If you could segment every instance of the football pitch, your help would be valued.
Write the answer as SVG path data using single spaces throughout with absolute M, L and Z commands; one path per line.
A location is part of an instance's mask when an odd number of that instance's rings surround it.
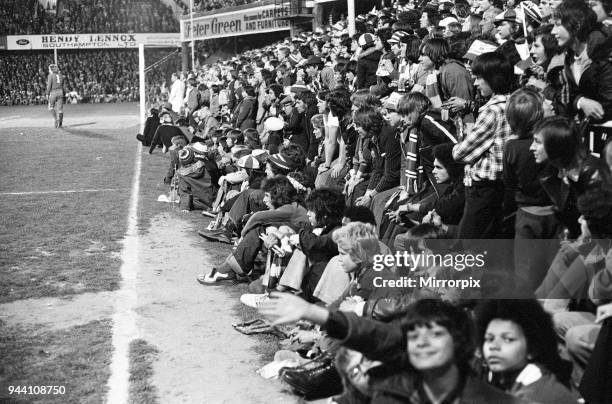
M 88 104 L 65 106 L 64 128 L 56 129 L 46 106 L 0 108 L 0 149 L 3 153 L 0 168 L 0 403 L 9 398 L 25 402 L 80 403 L 125 402 L 159 403 L 222 402 L 295 402 L 277 383 L 261 379 L 254 371 L 270 360 L 278 342 L 273 337 L 250 337 L 235 333 L 230 324 L 253 318 L 257 314 L 237 301 L 246 288 L 233 286 L 205 288 L 195 282 L 196 276 L 224 258 L 230 249 L 225 245 L 206 243 L 195 233 L 209 222 L 197 212 L 182 214 L 177 206 L 157 202 L 157 196 L 169 190 L 162 180 L 170 161 L 159 149 L 151 155 L 134 138 L 139 129 L 138 104 Z

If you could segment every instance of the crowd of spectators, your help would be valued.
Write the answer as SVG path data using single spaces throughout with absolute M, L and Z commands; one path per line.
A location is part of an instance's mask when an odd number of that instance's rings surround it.
M 160 32 L 179 32 L 179 26 L 178 21 L 173 13 L 172 9 L 159 0 L 152 1 L 138 0 L 60 0 L 56 9 L 51 12 L 40 5 L 37 0 L 1 0 L 0 5 L 0 35 L 43 34 L 98 33 L 137 33 Z
M 64 89 L 67 103 L 133 102 L 139 100 L 138 50 L 71 50 L 59 52 L 58 64 L 65 79 Z M 54 62 L 52 54 L 33 51 L 14 51 L 3 53 L 0 59 L 0 105 L 32 105 L 45 104 L 47 100 L 46 88 L 47 84 L 48 66 Z M 163 91 L 163 83 L 166 77 L 170 77 L 170 73 L 178 68 L 181 56 L 176 55 L 146 74 L 147 92 L 147 99 L 150 104 L 158 101 Z M 147 50 L 145 55 L 146 61 L 156 61 L 168 54 L 168 50 Z
M 210 11 L 219 9 L 233 7 L 254 3 L 261 0 L 194 0 L 194 13 Z M 187 7 L 187 13 L 189 10 Z
M 173 73 L 167 99 L 151 110 L 144 132 L 136 137 L 154 153 L 160 147 L 170 162 L 164 178 L 173 192 L 159 201 L 176 202 L 184 214 L 196 210 L 213 219 L 197 233 L 209 242 L 234 245 L 224 262 L 200 264 L 206 269 L 196 280 L 206 287 L 247 282 L 250 291 L 239 298 L 243 304 L 257 308 L 261 317 L 233 327 L 246 334 L 269 332 L 283 337 L 273 361 L 258 371 L 265 378 L 280 378 L 299 394 L 338 403 L 402 402 L 419 403 L 598 403 L 611 402 L 612 286 L 612 148 L 609 132 L 612 122 L 612 39 L 610 25 L 611 1 L 566 0 L 551 2 L 480 0 L 470 5 L 462 0 L 412 2 L 398 0 L 393 6 L 356 17 L 356 35 L 349 37 L 346 21 L 188 72 Z

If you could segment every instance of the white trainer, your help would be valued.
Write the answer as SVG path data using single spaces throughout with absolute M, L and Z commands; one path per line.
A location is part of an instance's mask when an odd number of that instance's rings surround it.
M 268 300 L 269 298 L 268 294 L 244 294 L 240 296 L 240 301 L 244 304 L 248 306 L 253 308 L 257 308 L 260 304 Z

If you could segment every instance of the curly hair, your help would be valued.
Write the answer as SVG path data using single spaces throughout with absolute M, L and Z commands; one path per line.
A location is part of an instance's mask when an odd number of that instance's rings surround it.
M 417 301 L 409 306 L 401 318 L 400 323 L 401 329 L 406 333 L 420 326 L 431 327 L 432 324 L 436 324 L 445 328 L 452 336 L 454 343 L 454 360 L 459 370 L 465 374 L 472 373 L 471 365 L 471 361 L 475 353 L 475 347 L 473 343 L 471 323 L 467 314 L 463 309 L 445 301 L 433 299 L 423 299 Z
M 593 238 L 604 239 L 612 239 L 612 190 L 607 188 L 594 188 L 581 195 L 578 199 L 578 210 L 586 221 L 589 230 Z
M 335 90 L 329 93 L 327 97 L 327 104 L 330 111 L 333 115 L 339 118 L 343 117 L 351 111 L 351 107 L 350 94 L 347 90 L 343 89 L 338 89 L 340 90 Z
M 270 194 L 271 202 L 274 208 L 278 208 L 284 205 L 290 204 L 298 201 L 298 195 L 297 191 L 286 176 L 278 175 L 274 177 L 265 179 L 262 184 L 262 190 Z
M 295 143 L 290 143 L 280 147 L 279 152 L 281 154 L 289 161 L 294 169 L 291 171 L 302 171 L 306 165 L 306 155 L 304 149 L 299 145 Z
M 559 356 L 556 343 L 557 337 L 551 316 L 545 311 L 536 299 L 496 299 L 484 301 L 475 309 L 478 334 L 479 345 L 482 346 L 489 323 L 495 319 L 511 321 L 520 327 L 527 341 L 527 350 L 533 361 L 545 365 L 562 383 L 569 384 L 569 373 L 565 364 Z
M 318 226 L 333 227 L 340 224 L 345 206 L 345 202 L 343 194 L 338 190 L 330 188 L 321 188 L 313 191 L 306 199 L 305 204 L 307 209 L 315 213 L 315 217 Z

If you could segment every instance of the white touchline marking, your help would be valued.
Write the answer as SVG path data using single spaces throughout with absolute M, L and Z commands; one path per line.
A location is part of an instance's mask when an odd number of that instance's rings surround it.
M 114 192 L 127 191 L 127 189 L 85 189 L 83 190 L 66 190 L 44 191 L 37 191 L 15 192 L 0 192 L 0 196 L 3 195 L 26 195 L 47 194 L 56 194 L 75 193 L 79 193 L 102 192 Z
M 140 143 L 137 149 L 134 175 L 132 183 L 127 230 L 122 249 L 122 264 L 120 270 L 122 280 L 121 287 L 115 297 L 115 313 L 113 317 L 113 327 L 112 342 L 114 351 L 111 359 L 110 370 L 111 375 L 108 381 L 108 393 L 106 402 L 110 404 L 120 404 L 127 403 L 129 398 L 129 346 L 132 340 L 137 337 L 136 315 L 135 310 L 137 298 L 136 282 L 139 259 L 139 241 L 137 231 L 137 216 L 139 193 L 139 182 L 141 167 L 142 146 Z

